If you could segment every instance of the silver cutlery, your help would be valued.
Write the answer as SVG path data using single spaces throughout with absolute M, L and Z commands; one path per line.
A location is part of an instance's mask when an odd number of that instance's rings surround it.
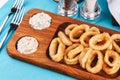
M 11 9 L 11 11 L 7 16 L 0 27 L 0 32 L 1 34 L 2 30 L 10 16 L 16 12 L 18 10 L 20 10 L 24 2 L 24 0 L 16 0 L 13 5 Z
M 0 43 L 0 48 L 1 50 L 2 46 L 10 33 L 12 30 L 16 30 L 17 28 L 20 24 L 24 16 L 25 10 L 25 8 L 20 9 L 22 10 L 17 10 L 14 17 L 13 17 L 12 21 L 10 25 L 10 27 L 6 34 L 4 36 L 1 42 Z

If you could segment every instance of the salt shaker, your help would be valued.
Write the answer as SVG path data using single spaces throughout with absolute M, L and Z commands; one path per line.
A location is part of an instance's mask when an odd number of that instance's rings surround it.
M 82 17 L 86 19 L 91 20 L 97 19 L 100 15 L 101 14 L 101 10 L 100 6 L 97 1 L 98 0 L 85 0 L 81 8 L 80 9 L 80 13 Z

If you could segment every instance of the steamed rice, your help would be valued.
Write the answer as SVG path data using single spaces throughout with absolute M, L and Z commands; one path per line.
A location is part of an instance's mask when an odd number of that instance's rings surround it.
M 34 37 L 26 36 L 24 37 L 23 37 L 18 41 L 17 45 L 17 49 L 20 53 L 25 54 L 29 54 L 33 53 L 37 50 L 38 46 L 38 42 Z
M 41 30 L 49 27 L 51 23 L 51 19 L 52 19 L 49 15 L 43 12 L 39 13 L 38 13 L 32 16 L 29 20 L 29 24 L 30 24 L 32 28 L 39 30 Z

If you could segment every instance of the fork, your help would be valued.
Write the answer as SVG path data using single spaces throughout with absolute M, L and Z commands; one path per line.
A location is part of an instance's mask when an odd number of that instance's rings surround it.
M 18 10 L 20 10 L 24 2 L 24 0 L 16 0 L 13 5 L 11 9 L 11 11 L 7 16 L 0 27 L 0 32 L 1 34 L 2 30 L 10 16 L 16 12 Z
M 20 9 L 22 10 L 17 10 L 14 17 L 13 18 L 11 24 L 10 22 L 10 27 L 6 34 L 4 36 L 1 42 L 0 43 L 0 49 L 1 49 L 3 44 L 12 30 L 16 30 L 17 28 L 20 24 L 24 16 L 25 10 L 25 8 Z

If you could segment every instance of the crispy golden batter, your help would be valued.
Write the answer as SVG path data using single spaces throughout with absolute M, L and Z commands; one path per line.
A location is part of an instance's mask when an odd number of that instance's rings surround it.
M 112 42 L 113 46 L 118 53 L 120 53 L 120 34 L 113 34 L 111 37 L 113 41 Z
M 58 37 L 60 38 L 63 43 L 64 44 L 68 46 L 72 45 L 72 43 L 68 37 L 61 31 L 58 32 Z
M 52 60 L 56 62 L 58 62 L 62 60 L 63 58 L 64 53 L 65 49 L 65 45 L 61 42 L 59 38 L 54 38 L 51 43 L 49 49 L 49 54 Z
M 105 62 L 103 66 L 103 70 L 108 74 L 114 74 L 118 72 L 120 67 L 120 58 L 119 54 L 112 50 L 107 50 L 105 54 L 104 60 Z M 109 60 L 112 59 L 112 61 Z
M 81 25 L 76 27 L 71 31 L 69 37 L 70 35 L 70 40 L 74 42 L 80 42 L 80 38 L 83 33 L 88 31 L 89 30 L 89 26 L 85 24 L 81 24 Z
M 70 46 L 66 49 L 64 57 L 64 60 L 66 64 L 77 64 L 78 63 L 78 59 L 79 55 L 83 49 L 84 47 L 82 45 L 78 44 L 74 44 Z
M 80 38 L 80 43 L 86 47 L 89 47 L 89 40 L 92 38 L 90 37 L 97 35 L 95 34 L 100 34 L 97 32 L 89 31 L 84 33 L 83 33 Z
M 92 51 L 92 49 L 90 48 L 84 48 L 79 56 L 79 62 L 81 66 L 81 67 L 85 69 L 86 67 L 85 68 L 87 60 L 90 55 Z
M 49 54 L 52 60 L 56 62 L 60 62 L 63 58 L 64 63 L 70 65 L 80 64 L 80 65 L 82 68 L 87 70 L 87 71 L 95 74 L 100 72 L 103 69 L 104 72 L 109 75 L 113 74 L 117 74 L 118 71 L 119 73 L 120 67 L 120 43 L 120 34 L 113 34 L 111 37 L 109 33 L 103 32 L 99 32 L 101 31 L 97 28 L 95 27 L 91 27 L 90 29 L 89 25 L 85 24 L 78 25 L 76 24 L 69 24 L 65 30 L 65 33 L 61 31 L 58 32 L 58 38 L 54 38 L 51 42 L 49 49 Z M 110 60 L 112 57 L 112 61 Z M 64 48 L 67 47 L 66 49 Z
M 95 27 L 91 27 L 89 31 L 100 33 L 99 29 Z
M 107 33 L 100 33 L 102 34 L 98 34 L 92 37 L 89 42 L 90 47 L 96 50 L 104 50 L 108 48 L 112 42 L 110 35 Z
M 86 63 L 86 68 L 89 72 L 93 73 L 97 73 L 101 71 L 102 70 L 103 60 L 103 55 L 100 51 L 96 50 L 93 50 L 89 57 L 88 58 L 88 59 Z M 96 56 L 97 56 L 97 61 L 95 65 L 93 66 L 91 66 L 92 63 Z
M 79 26 L 76 24 L 71 24 L 67 26 L 65 30 L 65 33 L 68 37 L 70 33 L 75 27 Z

